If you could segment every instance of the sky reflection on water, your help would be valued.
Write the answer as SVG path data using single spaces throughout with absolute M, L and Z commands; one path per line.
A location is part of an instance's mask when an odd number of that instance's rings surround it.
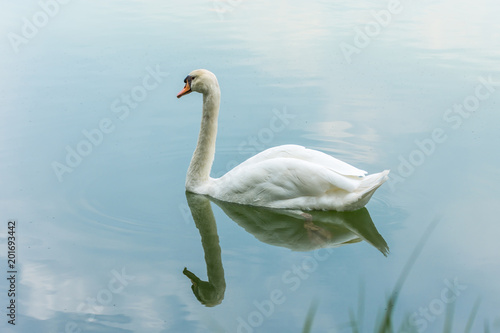
M 432 333 L 441 330 L 445 316 L 436 306 L 433 321 L 422 315 L 419 309 L 432 307 L 450 280 L 465 286 L 454 303 L 456 328 L 462 329 L 477 297 L 482 299 L 473 331 L 480 331 L 486 319 L 492 332 L 500 331 L 498 265 L 498 158 L 499 88 L 500 24 L 497 1 L 400 1 L 398 9 L 365 46 L 356 45 L 356 31 L 364 31 L 390 3 L 374 1 L 275 1 L 211 1 L 187 2 L 91 1 L 66 3 L 26 42 L 13 47 L 12 33 L 22 35 L 24 18 L 30 20 L 42 10 L 38 2 L 6 3 L 0 17 L 0 58 L 2 118 L 0 125 L 1 220 L 17 219 L 19 243 L 18 324 L 13 330 L 3 317 L 0 323 L 1 332 L 63 332 L 72 328 L 93 332 L 234 332 L 242 322 L 258 323 L 258 311 L 262 319 L 255 331 L 300 331 L 312 300 L 319 300 L 313 332 L 343 332 L 349 319 L 349 308 L 356 308 L 360 291 L 365 290 L 363 328 L 368 332 L 422 232 L 435 216 L 442 216 L 400 294 L 395 319 Z M 374 226 L 391 249 L 387 258 L 365 240 L 333 249 L 323 262 L 316 259 L 319 252 L 299 252 L 267 242 L 244 230 L 212 202 L 226 284 L 223 301 L 215 307 L 204 307 L 193 294 L 190 281 L 183 274 L 184 266 L 204 281 L 207 267 L 200 235 L 191 216 L 184 190 L 184 179 L 199 129 L 201 98 L 193 94 L 179 102 L 175 97 L 185 76 L 195 68 L 207 68 L 217 74 L 223 93 L 213 174 L 220 174 L 254 154 L 244 142 L 257 137 L 258 150 L 281 144 L 294 143 L 322 150 L 370 172 L 391 168 L 392 180 L 379 189 L 366 208 Z M 79 164 L 58 178 L 53 168 L 54 161 L 67 165 L 68 146 L 76 152 L 86 133 L 98 129 L 104 118 L 114 126 Z M 122 99 L 140 88 L 152 70 L 163 73 L 156 87 L 133 107 Z M 279 111 L 292 115 L 282 129 L 259 141 L 259 135 Z M 255 304 L 267 304 L 276 289 L 282 292 L 269 317 Z M 301 275 L 293 269 L 314 259 L 318 265 Z M 359 49 L 348 58 L 341 48 L 342 42 Z M 5 304 L 7 285 L 0 284 L 1 303 Z M 111 282 L 121 273 L 123 290 Z M 2 226 L 0 247 L 5 248 L 6 229 Z M 479 84 L 484 97 L 473 104 Z M 414 322 L 408 322 L 404 316 L 414 314 Z M 454 111 L 456 105 L 464 105 L 461 113 Z M 88 298 L 102 301 L 93 306 Z

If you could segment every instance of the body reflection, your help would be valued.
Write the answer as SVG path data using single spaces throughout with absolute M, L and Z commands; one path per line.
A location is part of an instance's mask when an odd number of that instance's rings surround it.
M 326 211 L 310 211 L 304 212 L 295 210 L 273 209 L 261 207 L 256 207 L 212 200 L 234 221 L 248 232 L 252 234 L 259 240 L 270 245 L 286 247 L 296 251 L 309 251 L 326 247 L 332 248 L 364 240 L 375 247 L 386 257 L 389 251 L 387 243 L 378 232 L 366 208 L 348 212 Z
M 226 287 L 215 218 L 211 207 L 210 200 L 216 204 L 234 221 L 259 240 L 270 245 L 285 247 L 297 251 L 310 251 L 321 248 L 331 248 L 362 241 L 366 241 L 377 249 L 386 257 L 389 252 L 389 248 L 383 237 L 378 232 L 366 208 L 348 212 L 324 211 L 310 211 L 304 212 L 296 210 L 274 209 L 249 206 L 219 201 L 202 195 L 186 192 L 187 201 L 193 218 L 200 233 L 207 269 L 208 282 L 200 280 L 195 274 L 185 268 L 183 273 L 193 282 L 192 289 L 199 302 L 207 306 L 214 306 L 220 304 L 223 300 Z

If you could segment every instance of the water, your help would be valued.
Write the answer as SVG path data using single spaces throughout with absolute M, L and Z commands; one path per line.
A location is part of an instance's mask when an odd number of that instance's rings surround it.
M 16 327 L 7 323 L 8 286 L 1 278 L 2 332 L 301 332 L 311 304 L 318 304 L 312 325 L 312 332 L 349 332 L 350 308 L 363 331 L 371 332 L 386 307 L 386 300 L 425 229 L 436 218 L 440 221 L 415 263 L 399 295 L 393 320 L 421 332 L 442 332 L 447 305 L 453 307 L 455 329 L 462 331 L 478 297 L 481 301 L 472 331 L 500 331 L 498 216 L 498 130 L 500 31 L 497 1 L 405 1 L 398 2 L 300 1 L 172 1 L 70 2 L 57 5 L 47 0 L 44 15 L 39 2 L 5 3 L 1 16 L 0 97 L 2 102 L 0 188 L 2 231 L 2 269 L 6 277 L 8 219 L 17 219 Z M 391 180 L 382 186 L 359 216 L 327 215 L 318 229 L 306 228 L 298 217 L 230 206 L 185 195 L 184 179 L 199 129 L 201 96 L 193 94 L 176 100 L 185 76 L 195 68 L 208 68 L 216 74 L 223 89 L 216 157 L 212 173 L 218 176 L 264 148 L 292 142 L 327 152 L 371 173 L 391 168 Z M 188 202 L 202 221 L 193 220 Z M 198 282 L 194 294 L 189 277 Z

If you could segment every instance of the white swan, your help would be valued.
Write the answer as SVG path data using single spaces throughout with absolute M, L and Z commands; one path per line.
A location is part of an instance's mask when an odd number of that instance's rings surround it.
M 185 87 L 178 93 L 177 98 L 195 91 L 203 94 L 203 111 L 200 131 L 197 144 L 187 173 L 186 190 L 192 192 L 206 195 L 224 201 L 256 206 L 308 210 L 332 210 L 343 211 L 360 209 L 367 203 L 376 189 L 388 179 L 389 170 L 366 176 L 366 172 L 319 151 L 312 150 L 296 145 L 284 145 L 268 149 L 250 158 L 219 178 L 215 179 L 209 176 L 214 158 L 220 100 L 220 90 L 216 76 L 208 70 L 199 69 L 190 73 L 185 79 Z

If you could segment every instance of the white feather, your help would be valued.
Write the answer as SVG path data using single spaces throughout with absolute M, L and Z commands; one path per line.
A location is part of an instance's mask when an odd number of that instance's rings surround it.
M 198 143 L 189 168 L 186 183 L 186 189 L 191 192 L 208 195 L 219 200 L 249 205 L 269 207 L 308 210 L 335 210 L 342 211 L 359 209 L 367 203 L 376 189 L 388 179 L 389 170 L 366 176 L 366 172 L 324 153 L 296 145 L 284 145 L 268 149 L 248 159 L 217 180 L 209 176 L 215 152 L 215 141 L 220 100 L 220 92 L 216 77 L 211 72 L 204 70 L 197 70 L 190 73 L 192 80 L 191 90 L 203 93 L 203 116 Z

